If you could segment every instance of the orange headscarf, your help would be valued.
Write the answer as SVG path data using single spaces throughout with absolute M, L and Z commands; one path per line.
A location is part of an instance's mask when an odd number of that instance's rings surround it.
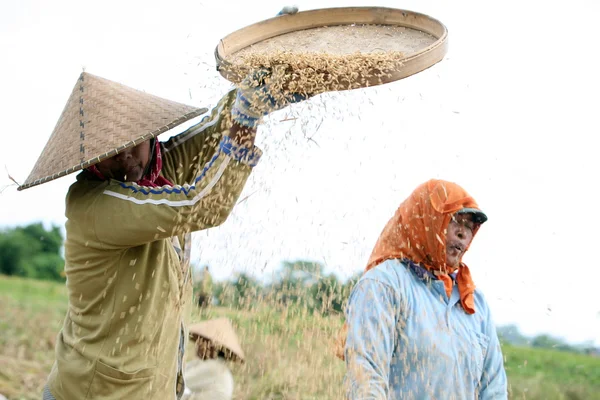
M 454 272 L 456 268 L 446 265 L 446 230 L 454 213 L 464 208 L 480 209 L 474 199 L 461 187 L 455 183 L 432 179 L 416 188 L 413 192 L 399 207 L 395 214 L 386 225 L 375 245 L 364 273 L 389 259 L 402 259 L 407 258 L 425 268 L 436 275 L 444 284 L 448 298 L 452 291 L 453 281 L 449 274 Z M 474 296 L 475 286 L 472 280 L 469 268 L 460 260 L 456 278 L 462 307 L 469 314 L 475 313 Z M 343 351 L 347 329 L 345 324 L 338 339 L 336 352 L 337 356 L 343 359 Z M 478 223 L 473 232 L 474 237 L 479 227 Z

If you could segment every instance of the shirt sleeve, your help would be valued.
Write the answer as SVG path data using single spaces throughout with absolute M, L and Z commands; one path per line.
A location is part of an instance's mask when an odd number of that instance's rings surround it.
M 490 310 L 488 309 L 488 314 L 486 324 L 486 333 L 490 339 L 487 352 L 484 361 L 483 371 L 479 386 L 479 399 L 483 400 L 500 399 L 508 399 L 507 384 L 507 378 L 504 366 L 504 360 L 495 325 L 493 322 Z
M 353 400 L 382 400 L 388 398 L 390 365 L 396 341 L 396 329 L 398 317 L 398 300 L 395 292 L 390 286 L 372 279 L 361 279 L 351 293 L 347 309 L 347 318 L 348 330 L 345 351 L 347 371 L 345 378 L 345 386 L 348 399 Z
M 200 122 L 192 126 L 185 131 L 163 143 L 162 159 L 163 163 L 161 174 L 175 184 L 181 185 L 192 182 L 218 149 L 220 143 L 223 138 L 223 133 L 227 132 L 232 123 L 231 116 L 231 107 L 235 97 L 236 91 L 232 90 L 225 95 L 221 99 L 208 115 L 202 118 Z M 254 166 L 258 161 L 262 152 L 256 146 L 242 154 L 243 150 L 239 150 L 239 157 L 245 155 L 248 165 Z
M 152 188 L 111 180 L 101 193 L 96 196 L 93 207 L 93 220 L 96 239 L 105 246 L 114 248 L 138 246 L 142 244 L 220 225 L 227 219 L 242 191 L 252 169 L 248 161 L 248 153 L 239 147 L 226 136 L 223 136 L 214 154 L 193 180 L 188 184 Z

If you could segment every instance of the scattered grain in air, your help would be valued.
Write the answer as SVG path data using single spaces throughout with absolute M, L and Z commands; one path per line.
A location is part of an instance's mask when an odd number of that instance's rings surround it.
M 124 295 L 122 301 L 123 303 L 127 301 L 127 297 L 128 296 Z
M 436 238 L 440 244 L 444 245 L 444 242 L 443 241 L 437 233 L 436 234 Z
M 134 281 L 136 276 L 136 273 L 134 273 L 132 277 L 132 281 Z
M 124 319 L 126 316 L 126 312 L 121 312 L 120 317 L 120 319 Z

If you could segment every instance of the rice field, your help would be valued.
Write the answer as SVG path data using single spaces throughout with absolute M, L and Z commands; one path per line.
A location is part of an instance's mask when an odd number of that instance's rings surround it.
M 243 311 L 217 307 L 194 311 L 193 321 L 222 316 L 230 318 L 237 330 L 247 359 L 245 364 L 232 366 L 236 382 L 235 399 L 285 399 L 290 400 L 343 399 L 342 384 L 345 365 L 333 356 L 331 341 L 341 324 L 339 317 L 327 317 L 307 314 L 301 310 L 277 309 L 266 304 L 259 304 Z M 55 339 L 66 310 L 66 290 L 62 284 L 0 276 L 0 392 L 10 400 L 32 400 L 41 398 L 40 393 L 52 364 Z M 600 399 L 600 358 L 549 350 L 504 346 L 506 366 L 511 388 L 511 399 Z

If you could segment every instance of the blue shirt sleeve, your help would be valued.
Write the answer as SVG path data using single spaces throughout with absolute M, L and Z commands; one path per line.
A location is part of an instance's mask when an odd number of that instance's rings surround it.
M 389 392 L 389 381 L 390 365 L 396 342 L 396 329 L 398 317 L 398 303 L 397 294 L 392 287 L 373 279 L 363 278 L 357 283 L 350 296 L 346 314 L 348 329 L 345 351 L 346 365 L 345 388 L 348 400 L 372 400 L 387 399 Z
M 491 314 L 488 308 L 487 312 L 486 329 L 486 333 L 490 340 L 484 362 L 483 371 L 479 386 L 479 400 L 498 399 L 508 399 L 507 386 L 507 378 L 504 366 L 504 360 L 497 334 L 496 328 L 493 322 Z

